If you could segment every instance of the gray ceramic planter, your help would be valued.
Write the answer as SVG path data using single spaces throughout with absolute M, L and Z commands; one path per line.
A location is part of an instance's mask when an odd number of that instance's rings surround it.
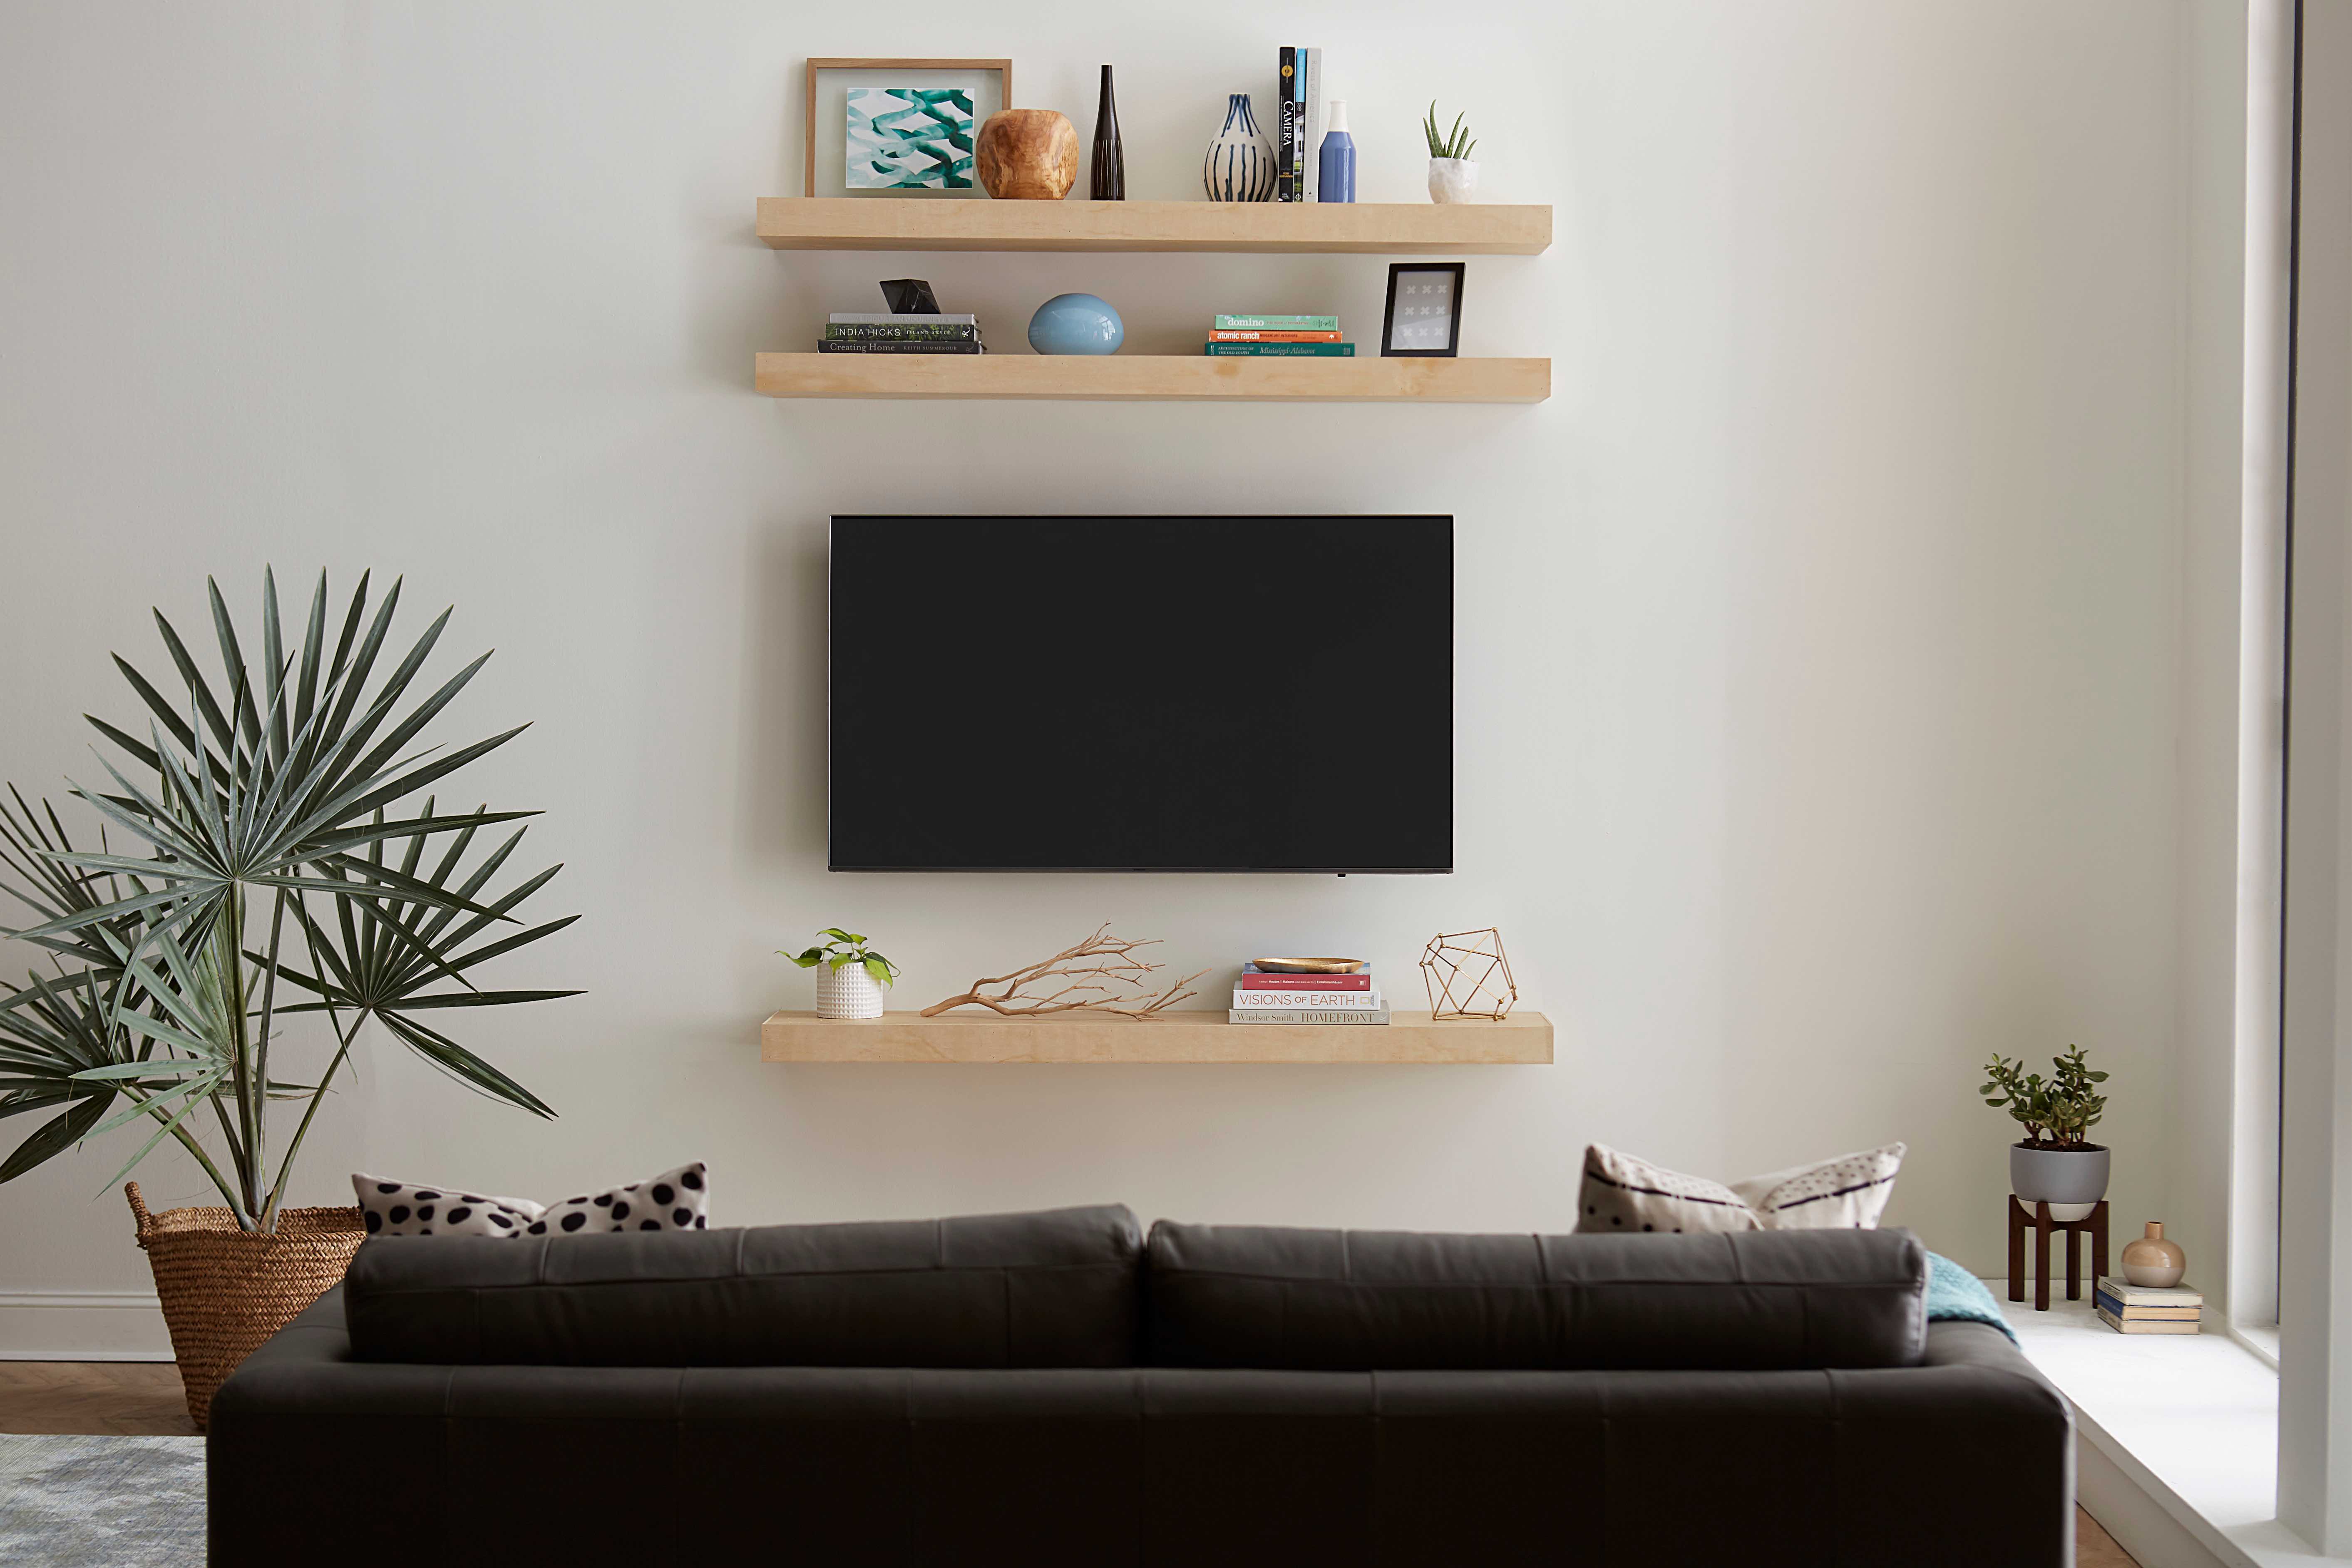
M 2053 1219 L 2068 1220 L 2084 1218 L 2105 1195 L 2109 1179 L 2110 1152 L 2105 1145 L 2087 1145 L 2078 1149 L 2037 1149 L 2021 1142 L 2009 1149 L 2012 1192 L 2029 1207 L 2039 1201 L 2050 1202 Z

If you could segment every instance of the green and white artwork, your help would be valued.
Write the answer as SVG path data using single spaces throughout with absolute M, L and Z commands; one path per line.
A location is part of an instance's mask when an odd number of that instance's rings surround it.
M 920 189 L 961 190 L 973 187 L 973 99 L 969 89 L 940 89 L 851 88 L 846 92 L 845 186 L 853 190 Z

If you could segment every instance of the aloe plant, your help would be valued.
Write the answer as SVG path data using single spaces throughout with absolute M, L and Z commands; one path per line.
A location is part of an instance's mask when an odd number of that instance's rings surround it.
M 1469 136 L 1464 115 L 1458 114 L 1450 131 L 1441 132 L 1436 117 L 1436 103 L 1433 100 L 1423 128 L 1432 159 L 1466 159 L 1476 144 Z
M 34 923 L 4 933 L 47 952 L 21 985 L 0 982 L 0 1118 L 56 1109 L 0 1166 L 5 1182 L 90 1137 L 135 1122 L 153 1128 L 113 1181 L 171 1137 L 205 1171 L 245 1230 L 272 1232 L 302 1141 L 369 1021 L 471 1089 L 542 1116 L 555 1115 L 544 1102 L 431 1022 L 444 1009 L 524 1003 L 578 994 L 570 990 L 478 988 L 467 971 L 565 928 L 576 915 L 524 927 L 512 912 L 556 874 L 560 865 L 494 888 L 524 830 L 477 852 L 480 831 L 538 813 L 514 810 L 439 811 L 427 789 L 516 737 L 522 727 L 448 751 L 415 743 L 488 660 L 486 653 L 414 702 L 409 695 L 450 618 L 446 609 L 379 679 L 402 588 L 396 580 L 371 614 L 368 576 L 358 581 L 331 642 L 327 576 L 320 574 L 299 648 L 286 646 L 274 576 L 264 573 L 258 663 L 253 666 L 216 584 L 206 583 L 221 669 L 210 679 L 168 618 L 154 616 L 184 697 L 176 701 L 119 654 L 114 661 L 146 710 L 145 737 L 92 716 L 110 787 L 70 789 L 99 819 L 98 838 L 76 841 L 47 800 L 37 811 L 13 786 L 0 807 L 0 888 L 34 912 Z M 323 1014 L 323 1069 L 308 1083 L 276 1077 L 271 1058 L 289 1018 Z M 278 1099 L 301 1103 L 300 1119 L 273 1163 L 268 1108 Z

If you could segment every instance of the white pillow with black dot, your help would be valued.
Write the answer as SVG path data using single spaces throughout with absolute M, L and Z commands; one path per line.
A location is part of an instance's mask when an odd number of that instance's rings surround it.
M 476 1195 L 435 1186 L 394 1181 L 357 1172 L 352 1176 L 367 1232 L 371 1237 L 453 1235 L 498 1237 L 707 1229 L 708 1165 L 697 1162 L 630 1184 L 544 1207 L 529 1199 Z
M 436 1186 L 394 1181 L 356 1172 L 352 1176 L 367 1234 L 394 1236 L 464 1235 L 512 1237 L 521 1234 L 542 1215 L 542 1206 L 526 1199 L 478 1195 Z
M 527 1228 L 528 1235 L 639 1231 L 707 1229 L 707 1166 L 698 1161 L 640 1181 L 588 1195 L 577 1196 L 550 1206 Z
M 1680 1173 L 1598 1144 L 1589 1146 L 1582 1173 L 1578 1228 L 1580 1233 L 1706 1233 L 1767 1229 L 1874 1228 L 1886 1205 L 1907 1148 L 1896 1143 L 1727 1184 Z

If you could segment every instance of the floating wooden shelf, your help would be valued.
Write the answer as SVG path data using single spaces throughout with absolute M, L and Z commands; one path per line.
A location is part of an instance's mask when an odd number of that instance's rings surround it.
M 766 197 L 757 201 L 757 234 L 772 248 L 825 250 L 1317 253 L 1440 255 L 1533 255 L 1550 244 L 1553 211 L 1549 204 L 1470 205 L 1170 202 L 1009 201 L 857 197 Z
M 1018 399 L 1073 401 L 1239 401 L 1280 400 L 1340 402 L 1534 402 L 1549 397 L 1550 360 L 1543 358 L 1432 359 L 1363 357 L 1350 359 L 1115 355 L 1086 356 L 818 353 L 758 353 L 754 376 L 758 392 L 779 398 L 878 399 Z
M 1172 1012 L 1139 1019 L 1067 1013 L 1016 1019 L 982 1012 L 958 1012 L 928 1019 L 913 1012 L 891 1012 L 876 1020 L 834 1020 L 805 1011 L 778 1011 L 765 1019 L 761 1030 L 762 1060 L 785 1062 L 1089 1063 L 1549 1064 L 1553 1059 L 1552 1026 L 1540 1013 L 1518 1012 L 1503 1020 L 1433 1020 L 1428 1013 L 1393 1013 L 1387 1026 L 1234 1025 L 1220 1011 Z

